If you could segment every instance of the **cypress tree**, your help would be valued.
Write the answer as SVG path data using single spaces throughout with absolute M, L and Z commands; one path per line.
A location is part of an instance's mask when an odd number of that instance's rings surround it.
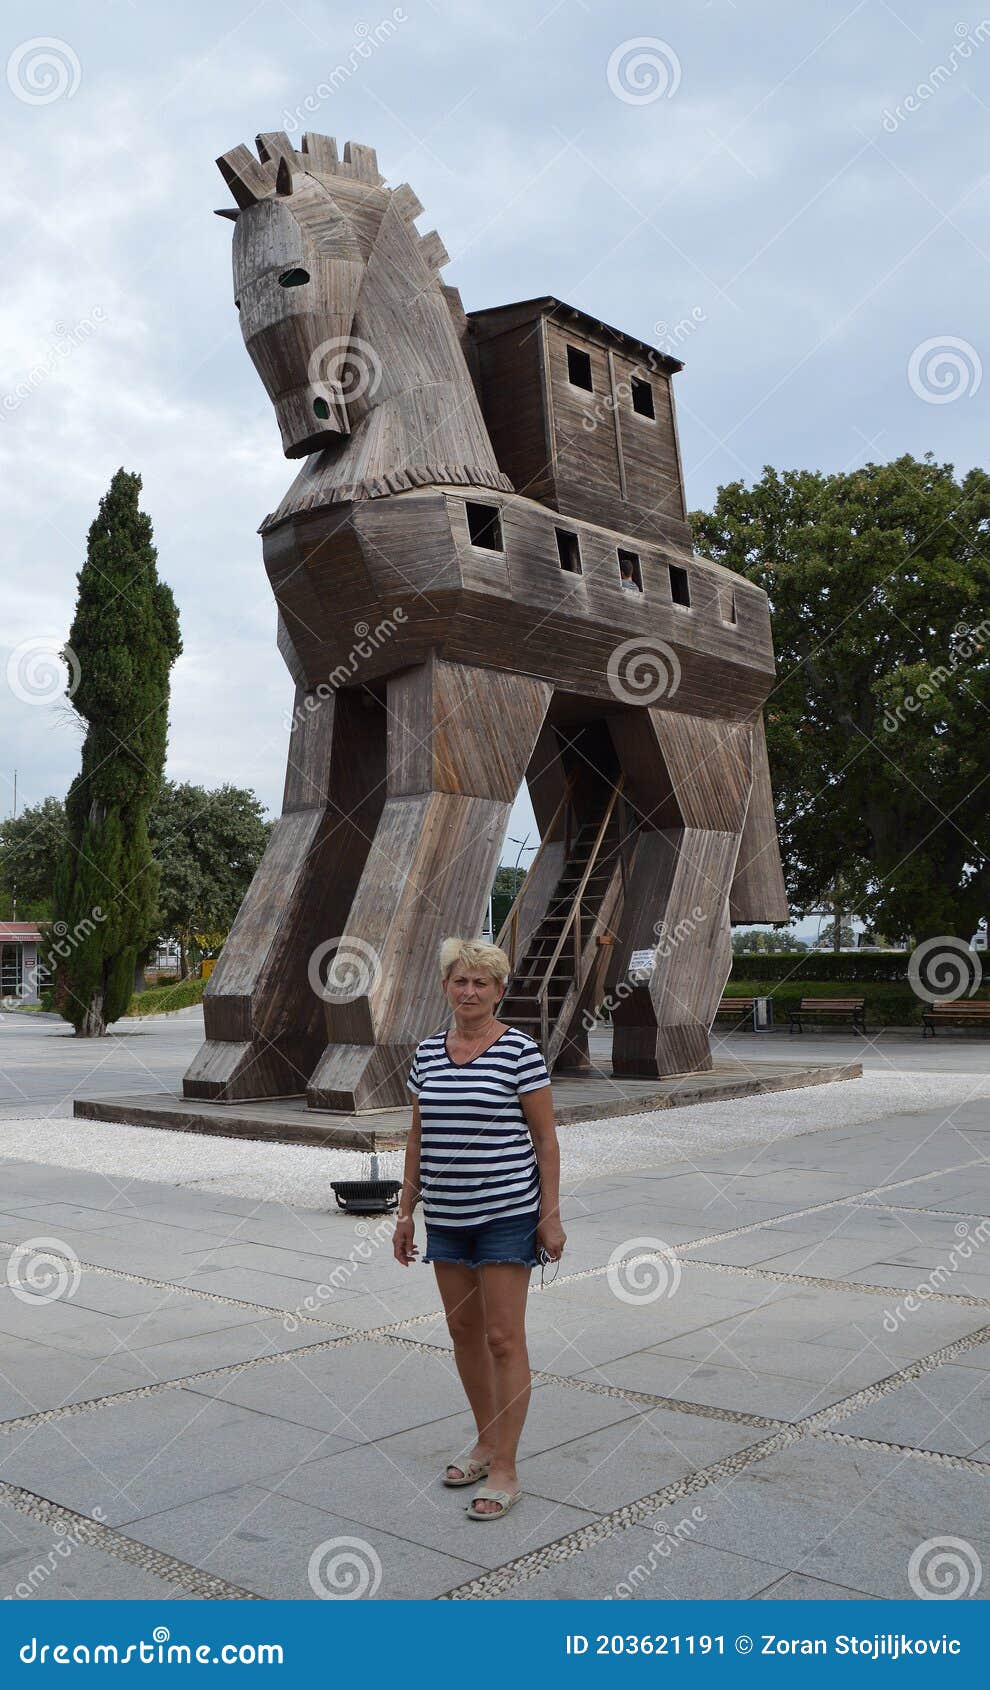
M 166 754 L 170 669 L 182 650 L 177 609 L 170 588 L 159 579 L 150 518 L 139 507 L 141 476 L 118 469 L 89 530 L 86 561 L 78 574 L 79 598 L 64 657 L 79 681 L 67 690 L 75 712 L 87 724 L 80 771 L 66 798 L 66 836 L 56 864 L 52 960 L 56 963 L 56 1004 L 80 1036 L 99 1036 L 128 1009 L 136 964 L 154 924 L 160 871 L 149 845 L 148 816 L 161 784 Z

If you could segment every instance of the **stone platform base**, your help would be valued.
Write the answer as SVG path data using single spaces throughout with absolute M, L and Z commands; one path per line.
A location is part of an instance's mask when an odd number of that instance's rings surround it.
M 75 1098 L 73 1112 L 76 1117 L 207 1134 L 370 1151 L 403 1148 L 410 1120 L 408 1108 L 347 1115 L 309 1109 L 303 1096 L 246 1103 L 223 1104 L 189 1099 L 168 1092 L 108 1098 Z M 824 1064 L 755 1060 L 745 1064 L 722 1061 L 706 1072 L 653 1080 L 613 1079 L 608 1069 L 594 1069 L 586 1075 L 553 1078 L 555 1114 L 558 1125 L 718 1101 L 859 1078 L 863 1071 L 859 1062 Z

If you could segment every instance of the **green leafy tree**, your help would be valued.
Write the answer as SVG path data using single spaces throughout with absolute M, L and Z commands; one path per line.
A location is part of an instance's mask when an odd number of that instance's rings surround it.
M 500 864 L 496 870 L 492 890 L 494 895 L 508 894 L 514 899 L 521 887 L 528 871 L 526 864 L 514 865 Z
M 273 824 L 265 819 L 264 807 L 253 792 L 227 784 L 212 792 L 191 783 L 175 783 L 165 780 L 153 814 L 151 843 L 162 868 L 158 901 L 158 930 L 180 941 L 180 970 L 185 975 L 187 950 L 194 941 L 200 949 L 216 949 L 229 930 L 266 847 Z
M 957 480 L 952 466 L 927 455 L 835 474 L 767 469 L 753 488 L 738 482 L 720 488 L 712 511 L 691 517 L 698 551 L 759 584 L 769 595 L 779 676 L 765 711 L 791 905 L 802 911 L 831 902 L 840 883 L 845 907 L 887 930 L 923 938 L 947 932 L 968 936 L 990 904 L 987 738 L 990 703 L 990 477 L 980 468 Z
M 735 930 L 732 936 L 732 947 L 734 952 L 757 953 L 804 953 L 808 948 L 807 944 L 788 931 L 753 929 L 751 930 Z
M 837 923 L 833 921 L 824 928 L 815 942 L 814 949 L 819 950 L 839 950 L 856 948 L 855 932 L 851 924 L 843 922 Z
M 148 815 L 159 789 L 166 752 L 170 668 L 181 651 L 178 616 L 171 590 L 159 578 L 150 518 L 139 508 L 140 476 L 118 469 L 89 532 L 86 560 L 78 575 L 78 599 L 65 659 L 78 667 L 78 685 L 69 694 L 74 709 L 86 726 L 81 769 L 66 798 L 66 837 L 59 847 L 53 890 L 54 930 L 60 941 L 55 1003 L 80 1036 L 98 1036 L 127 1010 L 137 964 L 153 930 L 159 874 L 148 836 Z
M 47 797 L 41 803 L 25 808 L 19 816 L 0 820 L 0 917 L 12 920 L 16 902 L 17 920 L 50 920 L 55 862 L 66 832 L 65 804 L 53 797 Z

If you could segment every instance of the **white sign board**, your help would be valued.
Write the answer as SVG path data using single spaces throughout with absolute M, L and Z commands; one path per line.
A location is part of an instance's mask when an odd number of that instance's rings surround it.
M 652 974 L 655 961 L 655 950 L 651 949 L 633 951 L 628 970 L 629 977 L 633 979 L 646 979 Z

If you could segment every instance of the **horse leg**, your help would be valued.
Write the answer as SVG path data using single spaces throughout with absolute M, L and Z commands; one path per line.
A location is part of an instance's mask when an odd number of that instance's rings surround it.
M 612 1067 L 615 1076 L 652 1077 L 710 1069 L 709 1030 L 731 968 L 730 894 L 752 785 L 752 728 L 749 722 L 712 721 L 649 708 L 610 722 L 613 736 L 629 777 L 629 796 L 642 825 L 617 935 L 609 981 L 614 1023 Z M 635 951 L 655 952 L 649 976 L 629 972 Z
M 323 1009 L 307 978 L 314 933 L 341 933 L 384 801 L 386 719 L 383 701 L 364 689 L 311 691 L 297 684 L 282 811 L 203 995 L 206 1038 L 183 1079 L 184 1096 L 226 1101 L 302 1094 L 323 1045 Z
M 398 1107 L 410 1102 L 405 1079 L 416 1042 L 442 1025 L 447 1010 L 439 979 L 438 948 L 445 937 L 479 935 L 509 815 L 550 702 L 552 686 L 529 677 L 451 663 L 433 654 L 426 662 L 388 677 L 387 796 L 358 882 L 324 992 L 325 1047 L 312 1072 L 306 1094 L 311 1107 L 348 1111 Z

